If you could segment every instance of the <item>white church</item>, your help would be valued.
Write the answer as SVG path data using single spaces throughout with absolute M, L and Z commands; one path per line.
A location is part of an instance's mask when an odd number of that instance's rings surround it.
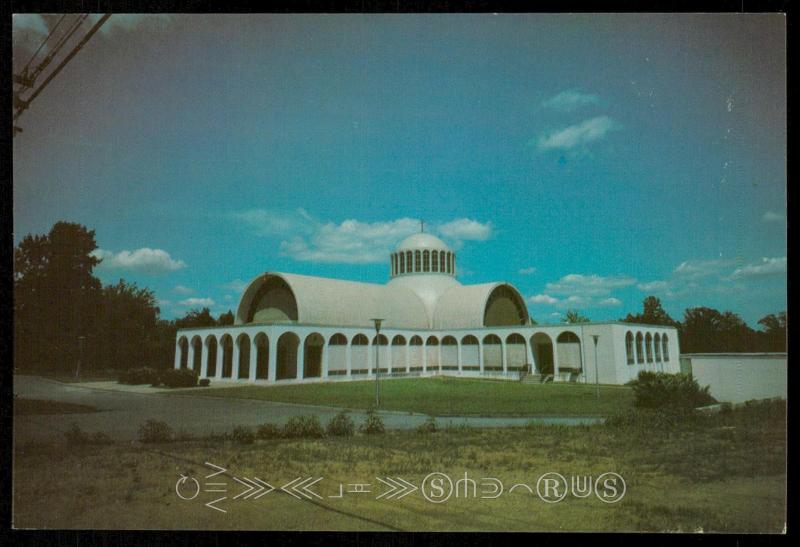
M 518 379 L 524 376 L 533 381 L 623 384 L 636 377 L 640 370 L 680 372 L 677 330 L 671 327 L 612 322 L 532 325 L 524 298 L 515 287 L 506 281 L 464 286 L 456 278 L 456 254 L 434 235 L 420 232 L 403 240 L 390 255 L 390 280 L 384 285 L 267 271 L 252 280 L 243 292 L 233 326 L 179 329 L 176 340 L 175 368 L 194 368 L 201 378 L 271 385 L 306 382 L 361 380 L 381 376 L 425 376 L 440 375 Z

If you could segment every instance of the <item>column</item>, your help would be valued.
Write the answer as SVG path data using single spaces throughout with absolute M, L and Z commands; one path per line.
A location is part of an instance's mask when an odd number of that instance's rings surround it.
M 326 379 L 329 375 L 329 364 L 328 360 L 329 356 L 329 346 L 324 342 L 324 338 L 323 336 L 322 359 L 322 366 L 321 377 Z
M 273 335 L 268 337 L 269 352 L 268 353 L 268 383 L 276 383 L 277 359 L 277 345 L 278 335 L 273 333 Z
M 187 368 L 188 369 L 193 369 L 194 361 L 194 345 L 190 339 L 190 341 L 188 345 Z
M 305 341 L 301 338 L 298 346 L 297 355 L 297 374 L 296 378 L 301 381 L 304 377 L 304 355 Z
M 180 343 L 176 341 L 175 352 L 174 368 L 176 369 L 180 369 L 181 357 L 181 352 Z
M 222 343 L 222 337 L 219 337 L 217 343 L 217 353 L 216 358 L 217 362 L 216 367 L 216 379 L 222 379 L 223 367 L 224 347 Z
M 351 378 L 352 374 L 352 357 L 351 344 L 352 340 L 349 340 L 346 346 L 346 376 Z
M 559 361 L 558 356 L 558 347 L 557 336 L 554 340 L 553 345 L 553 381 L 555 382 L 559 380 L 558 365 Z
M 505 340 L 501 338 L 501 343 L 502 365 L 502 369 L 504 374 L 508 373 L 507 366 L 507 344 Z
M 405 352 L 405 369 L 406 373 L 410 372 L 410 338 L 405 340 L 407 341 L 406 342 L 404 346 Z
M 392 342 L 391 338 L 387 336 L 387 343 L 388 341 L 387 350 L 387 364 L 386 362 L 387 373 L 390 374 L 392 373 L 393 357 L 393 351 L 391 342 Z
M 457 341 L 457 366 L 459 374 L 462 372 L 462 346 L 461 341 Z
M 530 365 L 530 370 L 527 372 L 534 373 L 535 371 L 535 365 L 531 346 L 529 340 L 525 340 L 526 354 L 526 363 Z
M 233 346 L 231 368 L 231 379 L 235 380 L 239 380 L 239 367 L 240 349 L 238 341 L 234 339 L 233 342 Z
M 255 382 L 256 380 L 257 358 L 258 356 L 258 349 L 254 336 L 251 340 L 250 345 L 249 382 Z
M 480 373 L 483 374 L 484 372 L 484 359 L 483 344 L 481 340 L 479 338 L 479 359 Z
M 422 355 L 422 368 L 423 368 L 422 372 L 425 373 L 427 372 L 427 357 L 428 349 L 427 344 L 425 340 L 423 340 L 423 343 L 421 347 L 423 348 Z
M 201 357 L 200 378 L 207 378 L 207 371 L 208 349 L 207 344 L 203 341 L 201 341 Z

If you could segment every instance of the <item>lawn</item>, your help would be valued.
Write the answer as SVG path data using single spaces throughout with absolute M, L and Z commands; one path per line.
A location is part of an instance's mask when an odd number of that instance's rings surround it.
M 385 380 L 380 383 L 381 409 L 422 413 L 435 416 L 526 416 L 565 415 L 600 416 L 612 414 L 630 408 L 633 401 L 632 389 L 622 386 L 600 386 L 600 400 L 597 400 L 594 385 L 578 384 L 523 384 L 519 382 L 445 377 L 398 379 Z M 182 394 L 255 399 L 291 403 L 308 404 L 355 409 L 367 409 L 375 404 L 375 381 L 352 381 L 274 386 L 248 385 L 190 391 Z
M 15 398 L 13 404 L 13 411 L 15 415 L 42 415 L 61 414 L 86 413 L 97 412 L 97 408 L 87 405 L 78 404 L 47 400 L 19 398 Z
M 395 431 L 381 435 L 344 438 L 259 440 L 252 444 L 237 444 L 231 440 L 195 440 L 149 445 L 122 443 L 65 446 L 58 443 L 15 445 L 13 484 L 13 526 L 25 528 L 97 528 L 297 530 L 568 531 L 782 532 L 786 518 L 786 413 L 773 404 L 767 411 L 734 410 L 731 415 L 704 417 L 698 422 L 661 427 L 654 421 L 626 425 L 546 426 L 481 430 L 458 428 L 435 432 Z M 618 503 L 606 504 L 593 495 L 581 499 L 570 495 L 559 503 L 547 504 L 536 495 L 536 481 L 546 472 L 557 472 L 566 477 L 597 476 L 610 470 L 624 477 L 627 492 Z M 430 472 L 441 472 L 456 481 L 465 475 L 479 482 L 477 492 L 434 504 L 415 490 L 401 498 L 378 497 L 388 488 L 376 478 L 401 478 L 418 487 Z M 311 488 L 321 498 L 299 499 L 277 489 L 255 499 L 239 495 L 250 491 L 232 477 L 260 479 L 279 488 L 298 478 L 324 477 Z M 180 500 L 175 491 L 181 473 L 207 483 L 218 482 L 225 493 L 202 491 L 193 500 Z M 485 498 L 484 478 L 500 479 L 505 488 L 496 499 Z M 205 462 L 225 467 L 229 473 L 204 480 L 213 470 Z M 356 483 L 369 484 L 367 493 L 348 493 Z M 225 514 L 204 505 L 217 499 Z M 511 491 L 514 484 L 527 484 L 534 493 L 519 487 Z

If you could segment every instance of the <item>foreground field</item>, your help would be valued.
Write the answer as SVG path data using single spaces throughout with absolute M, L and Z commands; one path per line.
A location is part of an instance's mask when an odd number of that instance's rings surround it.
M 200 440 L 150 445 L 124 443 L 66 447 L 57 443 L 14 446 L 14 526 L 25 528 L 99 528 L 298 530 L 631 531 L 782 532 L 785 521 L 785 416 L 773 409 L 767 412 L 734 411 L 734 415 L 678 426 L 651 420 L 620 426 L 543 426 L 482 430 L 456 429 L 427 433 L 409 431 L 345 438 L 260 440 L 246 446 L 229 440 Z M 570 495 L 559 503 L 546 503 L 536 496 L 536 481 L 547 472 L 557 472 L 566 477 L 591 475 L 594 479 L 609 470 L 624 477 L 627 492 L 618 503 L 606 504 L 593 495 L 582 499 Z M 431 472 L 444 473 L 455 482 L 466 474 L 477 482 L 477 493 L 433 504 L 417 490 L 401 497 L 379 496 L 389 488 L 377 478 L 400 478 L 418 487 Z M 290 484 L 312 484 L 310 500 L 278 490 L 257 496 L 241 479 L 256 477 L 277 488 Z M 192 500 L 181 500 L 175 492 L 180 474 L 200 480 L 205 488 Z M 485 481 L 492 478 L 502 481 L 505 491 L 493 500 L 480 496 L 487 491 Z M 357 483 L 370 484 L 368 493 L 349 493 Z M 217 470 L 205 462 L 228 469 L 227 473 L 203 479 Z M 222 498 L 217 504 L 225 513 L 203 505 Z M 527 484 L 534 492 L 519 487 L 510 491 L 514 484 Z
M 597 400 L 594 386 L 582 384 L 523 384 L 519 382 L 441 377 L 428 378 L 400 379 L 383 380 L 380 385 L 381 409 L 422 413 L 434 416 L 518 416 L 555 415 L 608 415 L 631 408 L 634 394 L 629 388 L 621 386 L 600 386 L 601 396 Z M 367 409 L 375 404 L 375 381 L 354 381 L 344 382 L 274 386 L 249 385 L 199 390 L 185 393 L 189 395 L 196 395 L 254 399 L 355 409 Z

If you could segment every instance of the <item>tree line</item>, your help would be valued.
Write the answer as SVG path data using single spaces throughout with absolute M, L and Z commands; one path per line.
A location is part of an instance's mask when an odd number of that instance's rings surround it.
M 76 223 L 60 221 L 45 235 L 26 235 L 14 250 L 14 367 L 20 370 L 72 373 L 79 360 L 85 369 L 99 371 L 108 369 L 123 370 L 138 367 L 169 368 L 174 363 L 176 329 L 232 325 L 235 318 L 230 310 L 215 319 L 208 308 L 190 310 L 182 317 L 171 320 L 162 319 L 154 292 L 121 279 L 116 283 L 103 286 L 92 270 L 102 261 L 91 253 L 97 249 L 94 231 Z M 665 312 L 658 297 L 649 296 L 644 299 L 642 313 L 628 315 L 620 320 L 625 322 L 672 326 L 678 328 L 681 352 L 786 352 L 786 312 L 771 314 L 759 319 L 760 330 L 752 329 L 736 314 L 703 307 L 685 309 L 683 321 L 675 321 Z M 568 310 L 564 322 L 584 322 L 589 320 L 574 310 Z

